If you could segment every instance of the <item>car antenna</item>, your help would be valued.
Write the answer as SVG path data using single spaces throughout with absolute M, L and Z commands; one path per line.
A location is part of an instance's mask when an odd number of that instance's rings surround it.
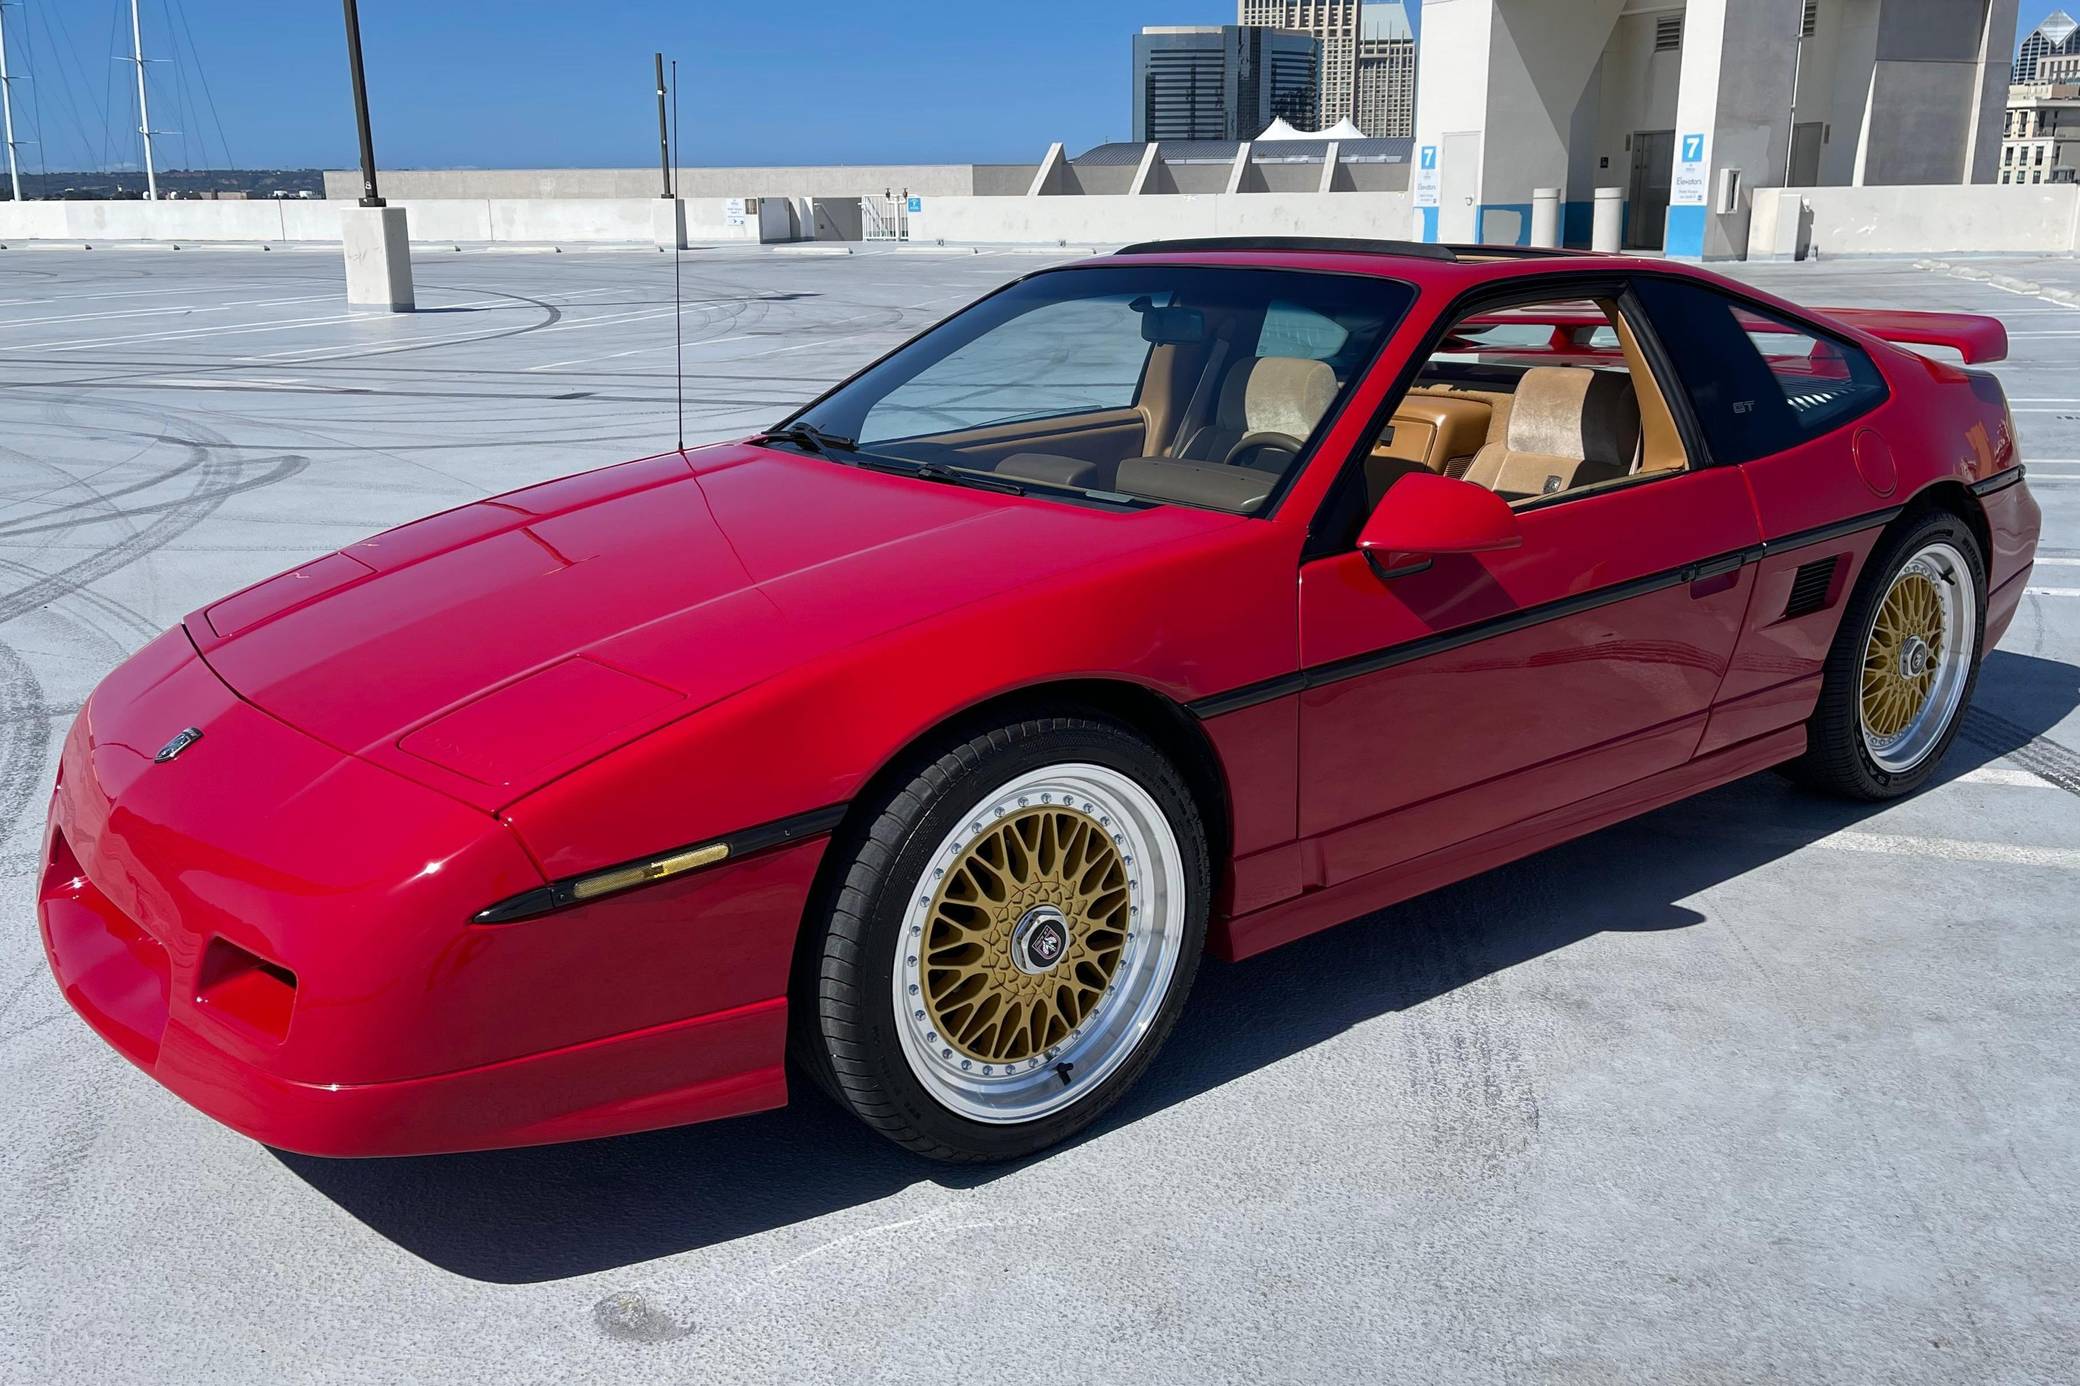
M 673 238 L 675 429 L 677 451 L 685 451 L 684 435 L 683 312 L 681 296 L 681 266 L 684 237 L 683 205 L 678 199 L 676 186 L 679 143 L 678 91 L 676 75 L 677 62 L 675 58 L 670 63 L 671 120 L 669 193 L 672 199 L 672 234 Z
M 675 447 L 684 452 L 683 340 L 681 289 L 681 249 L 684 239 L 683 209 L 677 195 L 675 158 L 678 137 L 676 59 L 671 62 L 671 81 L 667 86 L 665 58 L 661 50 L 653 53 L 659 148 L 660 196 L 671 204 L 669 225 L 672 242 L 675 417 Z M 671 98 L 668 125 L 667 98 Z

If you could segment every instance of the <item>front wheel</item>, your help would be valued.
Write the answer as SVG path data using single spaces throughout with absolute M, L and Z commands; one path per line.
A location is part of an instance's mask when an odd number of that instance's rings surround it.
M 1793 777 L 1814 786 L 1864 800 L 1886 800 L 1914 792 L 1926 782 L 1954 738 L 1975 685 L 1984 633 L 1986 566 L 1977 539 L 1961 519 L 1938 512 L 1880 546 L 1850 600 L 1825 667 L 1822 692 L 1809 726 L 1809 751 L 1788 768 Z
M 1067 716 L 1012 722 L 951 746 L 895 793 L 853 847 L 815 959 L 813 1003 L 797 1015 L 796 1046 L 820 1081 L 869 1125 L 915 1151 L 948 1161 L 1014 1158 L 1057 1142 L 1091 1122 L 1137 1078 L 1177 1019 L 1204 945 L 1210 872 L 1202 818 L 1177 770 L 1139 735 L 1108 721 Z

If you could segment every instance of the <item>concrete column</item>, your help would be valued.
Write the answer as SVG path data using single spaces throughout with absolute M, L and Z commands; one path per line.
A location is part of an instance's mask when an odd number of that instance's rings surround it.
M 1598 187 L 1594 191 L 1591 249 L 1598 252 L 1615 253 L 1621 249 L 1625 196 L 1625 189 L 1616 187 Z
M 1420 235 L 1429 240 L 1527 244 L 1531 236 L 1533 188 L 1566 182 L 1576 118 L 1625 0 L 1432 0 L 1423 10 L 1423 41 L 1420 47 L 1415 138 L 1417 174 L 1432 174 L 1413 183 Z
M 1143 195 L 1150 191 L 1149 185 L 1155 171 L 1159 157 L 1159 144 L 1152 141 L 1146 147 L 1129 189 L 1129 195 Z
M 1068 179 L 1071 172 L 1063 143 L 1057 142 L 1051 144 L 1036 173 L 1027 195 L 1032 196 L 1059 194 L 1064 191 L 1063 185 Z
M 1252 150 L 1253 146 L 1251 142 L 1243 142 L 1239 146 L 1231 166 L 1227 183 L 1224 191 L 1230 195 L 1243 192 L 1249 176 Z
M 1532 191 L 1531 212 L 1530 243 L 1533 247 L 1554 248 L 1559 245 L 1559 225 L 1561 189 L 1556 187 L 1540 187 Z
M 1330 141 L 1326 147 L 1321 176 L 1316 190 L 1320 193 L 1329 193 L 1335 190 L 1340 154 L 1340 141 Z
M 413 311 L 415 303 L 406 208 L 395 206 L 372 208 L 352 206 L 341 209 L 341 229 L 349 307 L 381 308 L 396 311 Z
M 2000 131 L 2017 9 L 2016 0 L 1992 0 L 1983 6 L 1950 0 L 1882 0 L 1873 21 L 1871 75 L 1865 89 L 1853 180 L 1858 185 L 1883 186 L 1992 181 L 1997 172 Z
M 1747 251 L 1750 211 L 1749 188 L 1783 185 L 1788 148 L 1793 90 L 1792 67 L 1802 15 L 1802 0 L 1690 0 L 1685 19 L 1671 202 L 1664 246 L 1669 257 L 1688 259 L 1739 259 Z M 1726 169 L 1739 169 L 1742 191 L 1731 209 L 1717 210 L 1714 203 Z
M 685 203 L 683 199 L 659 199 L 652 200 L 654 243 L 661 249 L 686 249 L 687 245 Z

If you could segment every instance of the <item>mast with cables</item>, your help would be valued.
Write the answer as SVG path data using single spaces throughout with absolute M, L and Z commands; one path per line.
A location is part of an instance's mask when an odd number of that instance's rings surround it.
M 19 202 L 23 200 L 16 150 L 11 93 L 12 79 L 7 63 L 5 0 L 0 0 L 0 137 L 4 137 L 8 171 L 13 201 Z
M 147 181 L 147 200 L 157 200 L 158 196 L 152 139 L 154 133 L 149 115 L 145 66 L 146 60 L 142 55 L 141 32 L 138 0 L 130 0 L 130 12 L 133 43 L 133 52 L 130 61 L 135 67 L 143 156 Z

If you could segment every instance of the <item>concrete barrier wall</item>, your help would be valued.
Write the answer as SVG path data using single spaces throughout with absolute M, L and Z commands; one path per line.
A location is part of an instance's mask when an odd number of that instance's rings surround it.
M 1118 244 L 1141 240 L 1220 235 L 1308 235 L 1405 239 L 1411 220 L 1410 197 L 1404 192 L 1318 194 L 1092 195 L 1087 196 L 927 198 L 909 220 L 912 241 L 987 244 Z
M 281 201 L 104 201 L 0 203 L 0 241 L 24 240 L 279 243 L 339 241 L 342 202 L 285 200 Z M 411 239 L 416 242 L 670 245 L 672 204 L 662 199 L 399 199 L 391 203 L 408 210 Z M 728 200 L 721 198 L 682 199 L 688 244 L 755 242 L 787 238 L 783 203 L 780 216 L 748 215 L 731 225 Z
M 1821 256 L 2032 253 L 2074 253 L 2080 217 L 2080 185 L 1991 185 L 1981 184 L 1898 187 L 1835 187 L 1756 190 L 1747 247 L 1750 260 L 1790 256 L 1793 246 L 1779 243 L 1797 225 L 1781 214 L 1780 199 L 1802 199 L 1808 210 L 1810 247 Z

